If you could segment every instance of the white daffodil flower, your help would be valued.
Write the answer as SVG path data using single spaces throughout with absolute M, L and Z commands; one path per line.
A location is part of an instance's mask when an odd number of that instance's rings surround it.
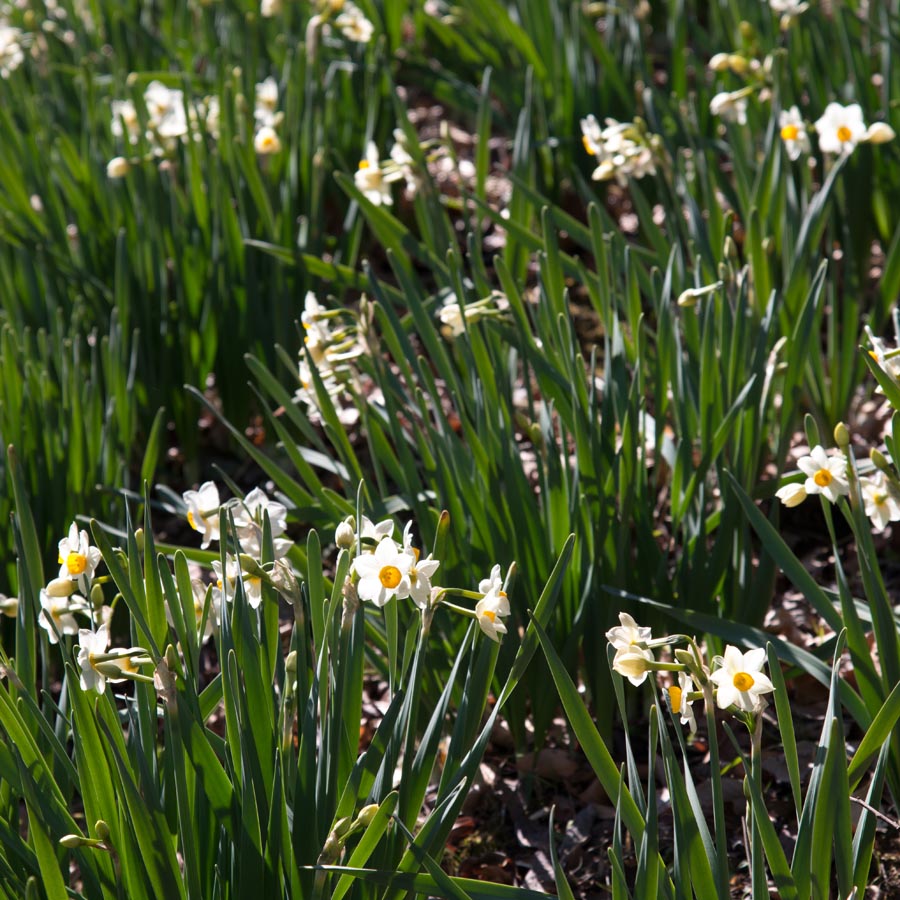
M 724 656 L 714 658 L 714 663 L 718 662 L 719 668 L 710 675 L 710 679 L 717 687 L 716 698 L 718 708 L 723 709 L 733 705 L 747 712 L 758 712 L 763 704 L 761 696 L 774 690 L 772 683 L 762 670 L 766 660 L 766 650 L 758 647 L 743 654 L 737 647 L 730 645 L 725 648 Z
M 804 484 L 800 483 L 791 483 L 779 489 L 775 495 L 786 507 L 794 507 L 800 505 L 808 496 Z
M 216 577 L 216 587 L 222 592 L 220 596 L 225 597 L 224 583 L 226 579 L 231 590 L 228 595 L 234 597 L 234 587 L 240 577 L 248 604 L 254 610 L 258 608 L 262 601 L 262 580 L 260 576 L 243 570 L 240 561 L 229 554 L 226 558 L 226 564 L 223 578 L 222 564 L 220 560 L 213 560 L 212 564 Z M 217 600 L 218 604 L 221 605 L 221 600 Z
M 876 531 L 883 531 L 887 526 L 889 522 L 900 521 L 900 500 L 897 490 L 882 471 L 878 471 L 874 476 L 865 476 L 860 478 L 861 493 L 864 503 L 865 514 L 871 519 Z
M 354 179 L 356 186 L 370 202 L 376 205 L 392 205 L 393 200 L 390 188 L 391 183 L 402 178 L 404 174 L 398 169 L 387 171 L 382 169 L 377 146 L 373 141 L 368 141 L 365 158 L 360 161 Z
M 72 612 L 76 608 L 86 609 L 87 605 L 83 598 L 74 594 L 69 597 L 54 597 L 45 588 L 40 591 L 41 610 L 38 615 L 38 624 L 47 631 L 49 642 L 53 644 L 58 644 L 58 635 L 75 635 L 79 633 L 79 626 Z
M 825 153 L 846 155 L 852 152 L 858 143 L 864 139 L 867 130 L 859 103 L 846 106 L 833 102 L 828 104 L 823 115 L 815 122 L 814 127 L 818 135 L 819 148 Z
M 501 567 L 497 564 L 493 566 L 489 578 L 479 581 L 479 591 L 485 595 L 476 603 L 475 610 L 476 617 L 480 628 L 490 639 L 499 642 L 502 635 L 508 633 L 505 625 L 500 619 L 510 614 L 510 608 L 508 598 L 502 587 L 502 579 L 500 575 Z
M 98 548 L 90 546 L 87 531 L 78 529 L 77 525 L 74 521 L 69 528 L 67 537 L 61 540 L 58 545 L 59 578 L 67 578 L 77 580 L 79 586 L 83 593 L 88 593 L 89 588 L 88 582 L 93 576 L 97 566 L 101 560 L 101 554 Z
M 359 577 L 357 592 L 360 599 L 372 601 L 377 607 L 383 607 L 394 595 L 401 599 L 408 597 L 410 590 L 409 571 L 415 560 L 414 556 L 404 551 L 393 539 L 386 537 L 380 540 L 373 553 L 361 554 L 354 559 L 352 569 Z
M 426 609 L 430 604 L 432 585 L 431 581 L 432 577 L 440 565 L 440 561 L 432 558 L 431 554 L 424 559 L 420 559 L 420 551 L 412 545 L 412 522 L 408 522 L 404 530 L 403 537 L 403 551 L 413 557 L 414 561 L 409 568 L 409 596 L 420 609 Z
M 606 632 L 607 641 L 617 650 L 630 647 L 635 644 L 643 645 L 652 639 L 650 627 L 640 627 L 630 614 L 620 611 L 619 616 L 620 625 L 614 627 Z
M 693 701 L 689 700 L 689 694 L 694 688 L 693 680 L 687 672 L 678 672 L 678 685 L 673 685 L 668 688 L 670 702 L 673 713 L 679 714 L 681 725 L 688 725 L 692 734 L 697 732 L 697 722 L 692 705 Z
M 197 491 L 188 491 L 183 493 L 183 499 L 188 508 L 187 513 L 187 521 L 194 530 L 199 532 L 204 536 L 200 547 L 206 549 L 212 541 L 220 539 L 219 526 L 219 512 L 220 502 L 218 489 L 213 481 L 207 481 L 201 485 Z
M 274 128 L 266 125 L 261 127 L 256 133 L 254 140 L 254 148 L 257 154 L 262 155 L 270 155 L 279 153 L 282 148 L 281 142 Z
M 796 105 L 787 110 L 782 110 L 779 115 L 779 123 L 780 135 L 789 158 L 793 161 L 797 160 L 802 154 L 809 154 L 811 150 L 810 142 L 804 121 Z
M 747 95 L 742 88 L 742 91 L 728 92 L 720 92 L 711 99 L 709 106 L 710 111 L 713 115 L 718 116 L 725 120 L 741 125 L 747 125 Z
M 79 651 L 77 657 L 77 661 L 81 668 L 80 683 L 82 690 L 95 690 L 100 694 L 105 692 L 106 676 L 96 668 L 97 662 L 95 658 L 106 653 L 109 643 L 109 633 L 106 626 L 102 626 L 95 632 L 85 628 L 78 631 L 79 642 Z
M 626 677 L 633 685 L 638 686 L 645 681 L 650 670 L 647 664 L 655 662 L 655 658 L 651 650 L 633 644 L 628 646 L 624 646 L 617 649 L 612 665 L 614 671 Z
M 833 503 L 837 501 L 838 497 L 849 493 L 849 483 L 847 479 L 847 459 L 841 452 L 829 457 L 821 445 L 817 445 L 809 455 L 798 460 L 798 468 L 808 476 L 803 486 L 807 494 L 821 494 Z

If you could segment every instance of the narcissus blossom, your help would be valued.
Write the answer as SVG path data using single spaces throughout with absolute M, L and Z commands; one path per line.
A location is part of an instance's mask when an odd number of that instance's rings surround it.
M 410 592 L 409 571 L 415 560 L 412 554 L 405 552 L 392 538 L 383 538 L 376 547 L 373 553 L 362 554 L 354 559 L 352 569 L 359 577 L 357 592 L 360 599 L 372 601 L 376 606 L 382 607 L 395 596 L 402 599 L 408 596 Z
M 788 110 L 782 110 L 779 116 L 780 137 L 784 143 L 787 154 L 792 161 L 798 159 L 800 155 L 810 153 L 811 147 L 805 123 L 797 107 L 793 106 Z
M 510 614 L 510 608 L 507 595 L 502 589 L 502 579 L 500 575 L 500 565 L 494 565 L 489 578 L 481 580 L 479 584 L 479 591 L 484 593 L 484 597 L 476 603 L 475 612 L 479 627 L 490 639 L 499 642 L 502 635 L 507 633 L 507 628 L 500 619 Z
M 774 687 L 769 679 L 762 671 L 766 658 L 766 651 L 761 647 L 742 653 L 737 647 L 730 645 L 725 648 L 724 657 L 718 657 L 713 661 L 719 663 L 719 668 L 710 675 L 710 680 L 717 686 L 716 699 L 717 705 L 721 710 L 733 705 L 746 712 L 758 712 L 763 706 L 762 695 L 773 691 Z
M 632 616 L 624 612 L 619 612 L 620 625 L 613 628 L 606 632 L 607 639 L 614 648 L 619 649 L 628 648 L 635 644 L 643 645 L 652 639 L 651 628 L 638 626 Z
M 74 521 L 70 527 L 67 537 L 61 540 L 58 545 L 59 578 L 69 578 L 77 581 L 84 594 L 88 592 L 88 583 L 101 559 L 101 554 L 98 548 L 90 546 L 87 531 L 83 529 L 79 530 Z
M 188 491 L 183 493 L 183 499 L 187 507 L 187 521 L 193 529 L 204 535 L 200 547 L 206 549 L 213 540 L 219 540 L 219 512 L 220 502 L 218 489 L 213 481 L 207 481 L 201 485 L 197 491 Z
M 823 152 L 844 155 L 851 153 L 859 142 L 863 140 L 867 130 L 859 103 L 846 106 L 833 102 L 828 104 L 823 115 L 816 121 L 814 126 L 818 136 L 819 147 Z
M 623 646 L 617 649 L 612 665 L 614 671 L 626 677 L 633 685 L 638 686 L 645 681 L 650 670 L 648 663 L 655 663 L 655 658 L 651 650 L 634 644 L 627 646 Z
M 884 472 L 879 471 L 873 476 L 864 476 L 860 478 L 860 486 L 866 515 L 871 519 L 876 531 L 883 531 L 887 526 L 889 522 L 900 521 L 900 497 L 896 488 L 888 479 Z
M 821 494 L 833 503 L 837 501 L 838 497 L 849 493 L 849 483 L 847 479 L 847 459 L 841 452 L 829 457 L 821 445 L 817 445 L 809 455 L 798 460 L 798 468 L 808 476 L 803 486 L 807 494 Z

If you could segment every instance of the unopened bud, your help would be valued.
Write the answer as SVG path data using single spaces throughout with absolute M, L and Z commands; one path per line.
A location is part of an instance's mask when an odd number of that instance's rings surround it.
M 98 584 L 94 584 L 91 588 L 90 597 L 91 603 L 94 609 L 100 609 L 104 604 L 104 596 L 102 586 Z
M 353 548 L 356 538 L 354 527 L 352 521 L 352 517 L 349 517 L 338 524 L 335 531 L 335 543 L 339 549 L 350 550 Z
M 724 240 L 723 251 L 725 258 L 732 261 L 737 261 L 739 257 L 736 243 L 731 235 L 727 235 Z
M 732 54 L 728 56 L 728 66 L 733 72 L 739 75 L 745 74 L 751 66 L 746 58 L 737 54 Z
M 95 824 L 94 830 L 99 840 L 107 841 L 110 837 L 110 830 L 107 822 L 99 818 Z
M 715 72 L 722 72 L 727 70 L 730 66 L 729 60 L 730 55 L 726 53 L 716 53 L 710 60 L 708 64 L 709 69 Z
M 722 280 L 713 284 L 698 288 L 694 288 L 688 289 L 682 292 L 677 301 L 677 306 L 688 308 L 695 306 L 699 299 L 713 293 L 722 287 Z
M 850 433 L 848 428 L 845 423 L 840 422 L 835 426 L 833 434 L 836 445 L 843 450 L 847 448 L 850 444 Z
M 896 137 L 896 133 L 886 122 L 877 122 L 869 126 L 862 139 L 863 142 L 875 144 L 879 144 L 891 141 Z
M 684 665 L 691 665 L 695 662 L 693 653 L 689 650 L 681 649 L 675 649 L 673 653 L 676 661 Z
M 46 591 L 49 596 L 55 598 L 63 598 L 71 596 L 75 590 L 75 582 L 68 578 L 54 578 L 47 586 Z
M 357 822 L 366 827 L 369 825 L 379 810 L 379 804 L 369 804 L 361 809 L 357 817 Z
M 240 562 L 241 570 L 243 574 L 259 578 L 267 578 L 267 574 L 257 560 L 252 555 L 241 553 L 238 557 Z
M 870 452 L 870 460 L 876 468 L 891 476 L 894 474 L 886 457 L 877 449 L 873 448 Z
M 750 22 L 744 20 L 740 22 L 739 28 L 741 36 L 745 41 L 752 41 L 755 37 L 755 30 L 753 26 Z
M 66 848 L 73 849 L 83 846 L 88 841 L 78 834 L 68 834 L 59 839 L 59 843 Z

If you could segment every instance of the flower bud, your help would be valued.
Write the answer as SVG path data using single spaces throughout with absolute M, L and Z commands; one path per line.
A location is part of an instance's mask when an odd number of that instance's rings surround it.
M 379 810 L 379 805 L 374 803 L 366 806 L 361 809 L 357 817 L 357 822 L 366 828 L 369 825 Z
M 730 66 L 730 55 L 726 53 L 716 53 L 710 60 L 708 64 L 709 69 L 715 72 L 722 72 L 727 70 Z
M 47 586 L 46 591 L 49 596 L 55 598 L 63 598 L 71 596 L 75 591 L 75 582 L 68 578 L 54 578 Z
M 130 162 L 125 158 L 120 156 L 112 159 L 107 163 L 106 173 L 108 178 L 113 179 L 119 179 L 125 177 L 128 173 L 130 169 Z
M 833 434 L 836 445 L 841 449 L 844 450 L 850 445 L 850 433 L 846 423 L 840 422 L 835 426 Z
M 886 457 L 877 449 L 873 448 L 870 452 L 870 460 L 878 469 L 893 477 L 894 474 Z
M 98 839 L 105 841 L 109 840 L 110 836 L 110 830 L 107 822 L 99 818 L 95 824 L 94 829 Z
M 897 136 L 895 132 L 886 122 L 875 122 L 866 131 L 862 139 L 863 142 L 875 144 L 879 144 L 891 141 Z
M 350 550 L 353 548 L 356 538 L 354 527 L 352 521 L 352 517 L 349 517 L 337 525 L 335 532 L 335 543 L 339 549 Z
M 735 74 L 742 75 L 748 71 L 750 65 L 747 59 L 743 56 L 736 54 L 732 54 L 728 56 L 728 66 Z
M 12 597 L 7 597 L 4 595 L 0 595 L 0 611 L 4 615 L 11 618 L 15 618 L 17 614 L 19 603 L 18 598 Z

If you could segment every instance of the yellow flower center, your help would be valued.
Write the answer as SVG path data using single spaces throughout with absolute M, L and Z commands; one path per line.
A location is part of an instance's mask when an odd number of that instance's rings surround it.
M 830 471 L 826 469 L 821 469 L 816 472 L 813 478 L 814 481 L 819 487 L 824 488 L 830 485 L 833 480 L 833 477 Z
M 780 134 L 782 139 L 786 141 L 793 141 L 797 140 L 799 133 L 799 129 L 797 125 L 793 124 L 787 124 L 781 128 Z
M 736 689 L 742 692 L 750 690 L 754 683 L 754 679 L 749 673 L 743 672 L 737 672 L 733 678 L 733 684 Z
M 670 703 L 672 710 L 677 712 L 681 709 L 682 695 L 682 688 L 676 685 L 668 686 L 668 691 Z
M 837 139 L 843 143 L 850 141 L 852 137 L 852 132 L 847 126 L 843 125 L 837 128 Z
M 85 572 L 87 565 L 87 556 L 76 552 L 69 552 L 65 561 L 66 567 L 70 574 L 78 576 Z
M 871 350 L 869 351 L 868 352 L 870 357 L 877 362 L 879 362 L 878 356 L 875 351 Z
M 872 496 L 872 501 L 876 506 L 880 506 L 885 504 L 889 496 L 885 493 L 874 493 Z
M 203 527 L 198 527 L 192 511 L 189 510 L 187 513 L 187 520 L 190 526 L 195 530 L 201 532 L 205 531 Z
M 379 573 L 379 579 L 381 583 L 385 588 L 392 589 L 396 588 L 399 584 L 402 578 L 400 570 L 393 565 L 383 566 Z
M 495 612 L 491 610 L 484 610 L 481 615 L 491 623 L 495 622 L 497 617 Z
M 359 170 L 364 170 L 369 168 L 371 163 L 366 159 L 360 160 L 360 161 L 358 166 Z
M 587 135 L 582 135 L 582 141 L 585 151 L 590 155 L 595 155 L 590 142 Z

